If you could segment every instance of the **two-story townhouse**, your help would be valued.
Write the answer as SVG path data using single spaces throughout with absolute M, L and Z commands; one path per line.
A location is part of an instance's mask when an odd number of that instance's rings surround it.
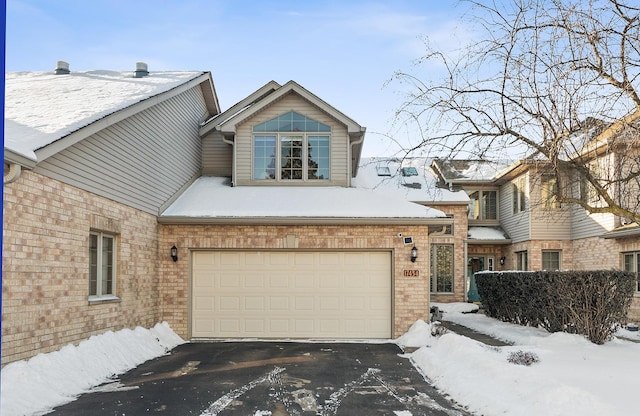
M 392 198 L 355 186 L 352 179 L 357 176 L 365 130 L 360 125 L 295 82 L 283 84 L 269 82 L 232 107 L 209 120 L 201 127 L 203 175 L 159 214 L 161 247 L 177 247 L 179 259 L 174 263 L 167 255 L 161 259 L 161 313 L 180 334 L 193 338 L 264 337 L 289 338 L 388 338 L 402 334 L 417 318 L 428 319 L 428 244 L 430 229 L 453 223 L 443 212 L 398 198 Z
M 148 328 L 165 319 L 183 339 L 244 337 L 277 338 L 391 338 L 405 332 L 416 319 L 429 319 L 429 234 L 451 227 L 454 220 L 439 210 L 356 187 L 352 179 L 357 176 L 365 128 L 293 81 L 282 85 L 272 81 L 229 109 L 221 113 L 210 72 L 149 72 L 143 63 L 134 71 L 71 71 L 62 61 L 54 73 L 19 73 L 6 75 L 2 309 L 2 364 L 60 348 L 102 332 L 141 325 Z
M 545 162 L 531 158 L 514 163 L 485 177 L 483 183 L 469 181 L 466 175 L 459 175 L 455 166 L 467 166 L 469 161 L 445 160 L 434 160 L 435 170 L 443 181 L 450 186 L 459 185 L 471 195 L 476 195 L 477 190 L 493 192 L 497 190 L 498 236 L 504 235 L 504 239 L 497 241 L 492 250 L 495 256 L 500 256 L 500 269 L 529 270 L 561 270 L 623 269 L 640 274 L 640 226 L 612 213 L 591 213 L 577 204 L 562 203 L 557 197 L 559 185 L 565 187 L 561 192 L 574 198 L 595 198 L 576 172 L 563 172 L 559 184 L 557 177 Z M 593 147 L 593 140 L 581 145 L 591 150 L 583 153 L 588 157 L 586 163 L 617 186 L 623 185 L 616 182 L 614 176 L 624 171 L 629 152 L 638 152 L 637 148 L 617 148 L 604 141 Z M 473 218 L 486 221 L 481 211 L 493 218 L 493 210 L 481 207 L 492 202 L 482 201 L 478 210 L 473 198 L 469 208 L 469 237 L 480 230 L 475 227 Z M 614 189 L 614 198 L 630 198 L 635 201 L 639 194 L 633 184 L 627 184 L 625 189 Z M 629 320 L 640 321 L 640 292 L 636 292 L 629 314 Z M 491 248 L 470 244 L 467 253 L 467 262 L 471 265 L 478 249 L 491 252 Z M 478 270 L 491 270 L 486 263 L 476 268 L 469 266 L 468 277 Z M 480 224 L 480 226 L 493 228 L 496 224 Z M 463 177 L 457 182 L 453 181 L 458 177 Z M 481 191 L 479 199 L 485 195 Z

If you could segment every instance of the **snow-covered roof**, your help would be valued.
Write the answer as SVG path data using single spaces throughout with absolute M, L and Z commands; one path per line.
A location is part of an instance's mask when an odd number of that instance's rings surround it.
M 453 191 L 437 186 L 438 180 L 430 167 L 432 159 L 421 157 L 414 158 L 362 158 L 358 174 L 352 181 L 352 185 L 359 188 L 370 189 L 380 194 L 413 202 L 428 204 L 434 203 L 469 203 L 469 197 L 463 190 Z
M 279 218 L 296 219 L 378 219 L 421 220 L 432 218 L 447 217 L 443 212 L 398 198 L 390 198 L 370 190 L 343 187 L 293 186 L 230 186 L 228 178 L 204 176 L 199 178 L 161 214 L 160 220 L 165 222 L 182 219 L 217 220 L 275 220 Z
M 510 165 L 507 163 L 483 160 L 457 160 L 453 159 L 449 160 L 437 159 L 433 162 L 437 167 L 444 180 L 451 183 L 458 182 L 483 182 L 492 181 L 502 171 Z
M 494 241 L 499 240 L 509 240 L 509 236 L 499 227 L 477 226 L 473 226 L 468 228 L 468 238 L 471 240 L 481 240 L 485 241 L 490 240 Z
M 75 72 L 63 75 L 56 75 L 51 72 L 21 72 L 5 74 L 5 148 L 36 162 L 35 151 L 52 143 L 115 112 L 167 91 L 196 78 L 205 72 L 198 71 L 153 72 L 143 78 L 134 78 L 133 71 L 103 71 L 96 70 Z

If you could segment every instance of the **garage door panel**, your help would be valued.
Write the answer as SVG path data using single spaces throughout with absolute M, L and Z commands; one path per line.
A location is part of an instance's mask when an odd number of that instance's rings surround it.
M 191 334 L 192 338 L 225 338 L 246 337 L 269 338 L 388 338 L 391 334 L 391 252 L 194 252 L 192 264 L 192 301 Z
M 316 254 L 312 253 L 292 253 L 293 259 L 293 263 L 297 266 L 312 266 L 316 261 Z
M 269 286 L 272 288 L 286 288 L 290 285 L 289 280 L 290 282 L 289 276 L 281 273 L 268 273 L 267 276 L 270 283 Z
M 218 287 L 221 289 L 235 288 L 239 288 L 242 279 L 239 274 L 235 273 L 221 273 L 218 277 Z
M 244 310 L 251 312 L 265 312 L 267 311 L 266 307 L 265 298 L 263 297 L 244 297 Z
M 312 289 L 315 284 L 315 275 L 307 272 L 300 271 L 296 273 L 290 274 L 294 282 L 294 288 L 299 289 Z
M 296 296 L 294 302 L 295 307 L 292 313 L 301 312 L 305 312 L 314 311 L 315 307 L 315 298 L 310 296 L 303 296 L 305 297 Z
M 340 289 L 343 285 L 343 276 L 339 275 L 327 273 L 322 276 L 319 280 L 319 284 L 320 288 L 327 289 Z
M 257 274 L 253 273 L 244 275 L 243 278 L 243 287 L 249 290 L 258 289 L 262 290 L 266 287 L 265 280 L 268 277 L 263 274 Z
M 226 296 L 220 297 L 219 306 L 220 304 L 219 311 L 222 312 L 232 312 L 237 313 L 241 310 L 240 307 L 241 299 L 236 296 Z
M 241 253 L 229 252 L 221 252 L 219 253 L 214 253 L 213 260 L 214 260 L 214 264 L 218 264 L 222 266 L 227 266 L 232 265 L 237 266 L 241 264 Z
M 273 312 L 290 311 L 290 300 L 288 297 L 278 296 L 273 296 L 269 298 L 269 303 L 270 307 L 269 310 Z
M 280 265 L 285 266 L 289 265 L 291 261 L 290 256 L 291 258 L 291 253 L 282 253 L 273 252 L 269 253 L 261 253 L 268 257 L 268 264 L 274 266 Z

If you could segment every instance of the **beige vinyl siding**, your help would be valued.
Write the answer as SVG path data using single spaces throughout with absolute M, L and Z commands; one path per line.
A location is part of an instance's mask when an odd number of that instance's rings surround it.
M 502 185 L 499 191 L 499 203 L 500 221 L 504 229 L 514 243 L 528 240 L 531 238 L 530 225 L 530 212 L 528 208 L 529 202 L 527 197 L 527 210 L 514 214 L 513 209 L 513 186 L 514 180 L 506 183 Z M 528 179 L 528 174 L 524 177 Z M 528 182 L 526 187 L 528 191 Z
M 590 214 L 583 208 L 576 204 L 572 208 L 572 221 L 573 239 L 578 239 L 601 236 L 602 234 L 615 228 L 616 224 L 616 217 L 612 214 Z M 604 177 L 615 177 L 617 164 L 613 154 L 607 154 L 607 155 L 591 162 L 589 168 L 593 170 L 595 174 Z M 604 202 L 591 201 L 590 203 L 595 205 L 604 204 Z M 614 192 L 618 192 L 615 188 Z
M 236 177 L 234 181 L 238 185 L 285 185 L 299 186 L 301 181 L 252 181 L 252 165 L 253 161 L 252 146 L 253 126 L 272 119 L 290 111 L 294 111 L 320 122 L 331 126 L 330 161 L 330 173 L 331 179 L 327 181 L 311 181 L 305 182 L 306 185 L 331 186 L 349 186 L 349 141 L 346 127 L 317 107 L 306 100 L 295 94 L 288 94 L 278 101 L 269 106 L 239 126 L 235 136 L 236 156 Z
M 575 204 L 572 208 L 571 222 L 572 234 L 572 239 L 580 239 L 600 236 L 606 232 L 615 228 L 615 216 L 612 214 L 594 214 L 590 215 L 585 209 Z
M 233 146 L 223 141 L 220 132 L 213 132 L 202 139 L 202 175 L 221 176 L 232 176 L 233 151 Z
M 201 140 L 198 133 L 198 125 L 207 112 L 201 89 L 196 87 L 147 109 L 103 130 L 48 158 L 35 168 L 36 172 L 149 213 L 157 214 L 159 207 L 186 183 L 201 172 Z
M 561 205 L 556 208 L 546 208 L 542 189 L 543 185 L 543 180 L 541 174 L 534 172 L 530 172 L 529 177 L 529 193 L 530 197 L 528 210 L 530 213 L 530 219 L 531 223 L 530 227 L 532 240 L 569 240 L 571 237 L 571 210 L 568 204 Z

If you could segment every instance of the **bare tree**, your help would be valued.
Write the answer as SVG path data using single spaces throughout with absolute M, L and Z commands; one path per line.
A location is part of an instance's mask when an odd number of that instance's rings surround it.
M 640 223 L 640 5 L 630 0 L 517 0 L 505 2 L 473 0 L 464 2 L 471 5 L 469 23 L 479 30 L 480 38 L 454 56 L 426 45 L 426 54 L 418 62 L 414 71 L 398 72 L 392 79 L 408 91 L 406 99 L 396 115 L 401 123 L 417 123 L 422 134 L 421 142 L 406 151 L 429 148 L 429 153 L 445 157 L 464 156 L 489 160 L 510 153 L 556 176 L 555 192 L 559 201 L 578 204 L 592 213 L 612 213 Z M 445 76 L 435 80 L 418 72 L 426 66 L 444 68 Z

